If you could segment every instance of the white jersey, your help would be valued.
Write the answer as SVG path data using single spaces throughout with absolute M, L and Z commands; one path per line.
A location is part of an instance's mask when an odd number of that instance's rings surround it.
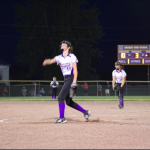
M 123 77 L 127 76 L 125 71 L 122 69 L 121 69 L 119 73 L 117 70 L 115 70 L 112 72 L 112 76 L 115 76 L 115 82 L 118 83 L 122 83 L 123 81 Z
M 63 75 L 69 75 L 74 74 L 73 69 L 73 65 L 71 65 L 75 62 L 79 63 L 78 62 L 78 60 L 75 55 L 70 53 L 71 54 L 69 54 L 65 57 L 64 58 L 63 54 L 59 55 L 55 57 L 57 62 L 57 65 L 60 65 L 60 67 L 62 71 Z
M 58 85 L 60 84 L 56 81 L 55 80 L 56 86 L 52 84 L 55 82 L 53 81 L 51 82 L 52 88 L 56 88 L 58 86 L 56 85 Z

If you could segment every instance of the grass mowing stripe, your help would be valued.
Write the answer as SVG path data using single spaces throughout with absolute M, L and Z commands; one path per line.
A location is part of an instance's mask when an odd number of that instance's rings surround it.
M 0 101 L 57 101 L 57 99 L 55 100 L 51 100 L 53 99 L 49 96 L 45 96 L 43 97 L 0 97 Z M 117 97 L 113 96 L 76 96 L 72 99 L 75 101 L 118 101 L 118 97 L 116 96 Z M 124 100 L 127 101 L 150 101 L 150 96 L 125 96 Z
M 58 100 L 46 99 L 7 99 L 3 100 L 0 100 L 1 101 L 56 101 Z M 83 99 L 85 100 L 81 99 L 76 99 L 73 101 L 118 101 L 118 99 L 104 99 L 106 100 L 102 99 Z M 123 101 L 150 101 L 150 99 L 134 99 L 136 100 L 132 99 L 126 99 Z

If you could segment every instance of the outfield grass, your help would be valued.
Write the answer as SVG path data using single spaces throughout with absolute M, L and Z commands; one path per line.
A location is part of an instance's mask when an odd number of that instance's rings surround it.
M 45 96 L 41 97 L 0 97 L 0 101 L 55 101 L 53 100 L 52 99 L 52 98 L 48 96 Z M 77 96 L 73 98 L 75 101 L 118 101 L 118 97 L 112 96 Z M 150 101 L 150 96 L 125 96 L 124 100 L 127 101 Z M 54 100 L 57 101 L 57 100 L 58 99 Z

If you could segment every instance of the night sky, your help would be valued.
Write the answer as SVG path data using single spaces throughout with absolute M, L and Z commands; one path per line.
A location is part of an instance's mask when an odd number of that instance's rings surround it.
M 117 45 L 122 44 L 150 44 L 150 11 L 149 7 L 150 5 L 150 1 L 146 0 L 89 0 L 89 3 L 92 5 L 96 4 L 99 9 L 100 13 L 99 20 L 104 30 L 105 34 L 98 42 L 98 47 L 103 53 L 103 57 L 96 61 L 96 72 L 101 76 L 103 80 L 110 80 L 112 71 L 114 68 L 114 64 L 117 59 Z M 16 64 L 15 59 L 16 51 L 15 53 L 15 48 L 18 42 L 19 36 L 16 32 L 12 25 L 16 21 L 14 11 L 15 5 L 23 2 L 20 0 L 0 0 L 0 40 L 1 38 L 0 47 L 0 58 L 7 62 L 11 64 L 12 66 Z M 127 80 L 147 80 L 147 70 L 148 66 L 124 66 L 128 76 Z

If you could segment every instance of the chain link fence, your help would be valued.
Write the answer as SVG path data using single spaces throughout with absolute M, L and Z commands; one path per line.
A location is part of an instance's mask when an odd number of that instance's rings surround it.
M 26 96 L 42 96 L 40 95 L 40 91 L 43 87 L 43 90 L 46 92 L 42 95 L 45 96 L 51 96 L 52 92 L 52 88 L 50 86 L 51 81 L 2 81 L 1 79 L 0 84 L 0 96 L 16 97 L 23 96 L 23 89 L 24 87 L 27 91 L 26 92 Z M 86 95 L 91 96 L 105 96 L 106 94 L 106 89 L 109 89 L 110 97 L 111 96 L 115 96 L 116 94 L 116 93 L 112 88 L 112 81 L 78 81 L 78 91 L 77 96 L 82 96 Z M 146 81 L 128 81 L 124 84 L 126 84 L 125 96 L 150 96 L 150 82 Z M 57 95 L 58 95 L 64 83 L 63 81 L 57 81 L 59 82 L 59 86 L 57 89 Z M 87 92 L 83 85 L 83 84 L 88 84 Z M 101 84 L 101 92 L 97 92 L 99 91 L 99 87 Z M 107 82 L 109 82 L 109 88 L 108 87 Z

